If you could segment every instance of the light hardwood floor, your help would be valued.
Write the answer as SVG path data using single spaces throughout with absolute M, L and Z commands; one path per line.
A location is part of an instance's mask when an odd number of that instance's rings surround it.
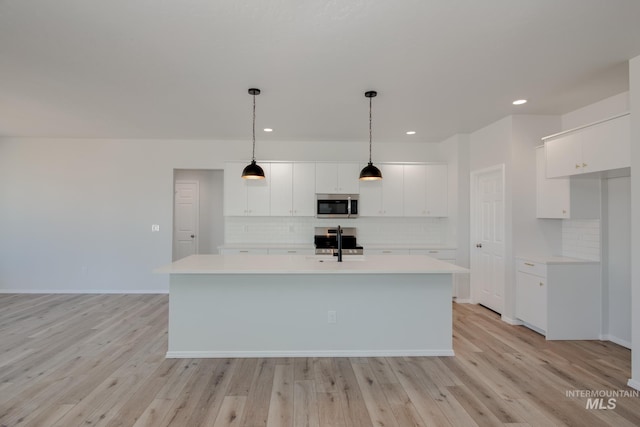
M 640 397 L 617 398 L 615 409 L 586 409 L 587 398 L 569 397 L 565 393 L 574 390 L 632 390 L 624 386 L 630 375 L 630 351 L 614 344 L 594 341 L 550 342 L 526 328 L 507 325 L 494 313 L 479 306 L 454 304 L 454 357 L 370 358 L 188 359 L 166 359 L 168 295 L 0 295 L 0 426 L 293 426 L 472 426 L 476 425 L 537 426 L 565 425 L 580 426 L 640 426 Z

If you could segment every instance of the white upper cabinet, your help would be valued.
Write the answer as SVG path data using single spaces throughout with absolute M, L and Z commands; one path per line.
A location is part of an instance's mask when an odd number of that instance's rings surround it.
M 357 194 L 359 191 L 359 175 L 360 171 L 359 164 L 355 163 L 316 163 L 316 178 L 315 182 L 316 188 L 316 193 L 325 194 Z
M 315 190 L 315 164 L 299 162 L 293 163 L 288 162 L 286 163 L 271 163 L 270 208 L 270 216 L 314 216 Z
M 243 170 L 247 163 L 234 162 L 225 164 L 224 183 L 224 216 L 268 216 L 270 212 L 270 164 L 264 163 L 259 164 L 264 170 L 266 178 L 259 180 L 246 180 L 241 177 Z
M 404 165 L 379 165 L 383 176 L 383 180 L 369 181 L 360 181 L 359 216 L 403 216 L 403 197 L 404 175 Z
M 551 178 L 606 171 L 630 167 L 630 115 L 627 114 L 545 138 L 546 170 L 546 178 Z
M 316 167 L 315 163 L 293 163 L 293 216 L 315 216 L 315 206 L 316 200 L 315 195 L 316 181 Z
M 546 178 L 545 155 L 543 146 L 536 149 L 536 178 L 537 182 L 536 191 L 536 218 L 556 218 L 561 219 L 570 218 L 570 178 L 556 178 L 550 179 Z
M 272 163 L 271 168 L 270 205 L 270 215 L 275 216 L 291 216 L 293 213 L 293 163 Z
M 448 213 L 447 205 L 448 199 L 447 195 L 448 191 L 448 169 L 446 164 L 436 164 L 432 165 L 404 165 L 404 216 L 442 217 L 446 217 Z

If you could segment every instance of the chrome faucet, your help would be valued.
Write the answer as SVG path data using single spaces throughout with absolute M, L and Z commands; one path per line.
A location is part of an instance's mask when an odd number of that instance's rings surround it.
M 338 262 L 342 262 L 342 230 L 340 225 L 338 225 L 337 230 L 337 237 L 336 235 L 337 240 L 338 252 L 337 257 L 338 255 Z

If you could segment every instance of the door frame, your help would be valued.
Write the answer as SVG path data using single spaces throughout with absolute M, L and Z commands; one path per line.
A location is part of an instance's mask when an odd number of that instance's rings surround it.
M 505 236 L 505 244 L 503 257 L 506 261 L 506 252 L 508 240 L 506 225 L 507 221 L 506 214 L 506 184 L 505 163 L 495 165 L 480 169 L 472 170 L 470 173 L 470 237 L 469 245 L 470 257 L 470 299 L 472 304 L 478 304 L 478 289 L 477 282 L 474 283 L 474 276 L 473 267 L 478 265 L 477 252 L 475 249 L 475 245 L 479 238 L 479 228 L 477 224 L 479 216 L 477 207 L 478 193 L 478 184 L 480 175 L 495 172 L 500 172 L 502 182 L 503 216 L 503 236 Z M 504 278 L 505 288 L 507 283 L 507 270 L 505 262 L 501 273 Z M 506 300 L 503 293 L 503 312 L 506 307 Z
M 176 187 L 179 184 L 195 184 L 198 206 L 195 210 L 194 229 L 194 254 L 199 254 L 199 238 L 200 216 L 200 183 L 198 180 L 188 179 L 174 179 L 173 186 L 173 213 L 172 236 L 172 260 L 175 260 L 176 252 L 177 252 L 176 245 L 177 241 L 176 236 L 176 196 L 177 192 Z

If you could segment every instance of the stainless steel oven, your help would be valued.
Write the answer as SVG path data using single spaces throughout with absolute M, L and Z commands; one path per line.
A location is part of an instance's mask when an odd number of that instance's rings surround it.
M 358 200 L 359 196 L 356 194 L 316 194 L 316 216 L 319 218 L 354 218 L 358 216 Z

